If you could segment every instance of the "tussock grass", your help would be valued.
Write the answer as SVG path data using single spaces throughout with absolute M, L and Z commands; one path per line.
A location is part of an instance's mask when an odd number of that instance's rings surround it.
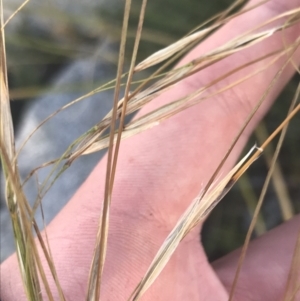
M 77 99 L 50 115 L 36 130 L 61 111 L 91 95 L 110 88 L 115 88 L 113 108 L 107 116 L 83 135 L 74 141 L 60 158 L 44 164 L 38 168 L 53 165 L 48 177 L 39 187 L 39 197 L 31 209 L 23 192 L 17 168 L 17 154 L 14 148 L 14 138 L 8 89 L 5 44 L 5 26 L 10 19 L 5 22 L 1 19 L 1 131 L 0 144 L 2 164 L 6 179 L 6 199 L 13 226 L 21 275 L 28 300 L 44 300 L 40 292 L 43 285 L 49 300 L 54 300 L 37 248 L 37 242 L 41 245 L 45 257 L 60 296 L 60 300 L 65 300 L 64 293 L 59 284 L 48 241 L 43 239 L 34 219 L 35 212 L 41 203 L 43 197 L 63 172 L 79 157 L 108 147 L 108 154 L 104 201 L 102 214 L 99 218 L 99 225 L 94 255 L 91 259 L 91 265 L 86 300 L 99 300 L 101 291 L 101 281 L 106 255 L 110 207 L 120 145 L 121 141 L 155 126 L 174 115 L 203 101 L 230 89 L 263 71 L 280 59 L 285 58 L 285 62 L 242 126 L 231 146 L 206 186 L 191 203 L 165 241 L 152 262 L 147 272 L 132 294 L 129 300 L 138 300 L 157 278 L 182 240 L 196 225 L 205 220 L 208 215 L 275 137 L 281 134 L 272 160 L 269 152 L 267 156 L 269 171 L 246 237 L 230 296 L 232 300 L 239 275 L 252 233 L 255 227 L 266 191 L 272 175 L 279 194 L 284 186 L 280 172 L 275 168 L 278 156 L 289 122 L 300 110 L 298 100 L 300 88 L 298 87 L 287 116 L 269 137 L 259 136 L 260 147 L 255 147 L 227 174 L 219 181 L 218 174 L 232 150 L 257 111 L 276 84 L 288 64 L 292 63 L 292 57 L 299 45 L 300 38 L 271 53 L 266 53 L 256 60 L 220 74 L 217 78 L 191 94 L 167 104 L 125 124 L 125 116 L 137 111 L 182 80 L 238 52 L 265 41 L 276 33 L 281 32 L 284 38 L 284 31 L 300 22 L 300 8 L 284 12 L 243 34 L 183 65 L 168 69 L 181 56 L 220 27 L 247 10 L 235 11 L 244 1 L 237 1 L 226 10 L 203 23 L 179 40 L 150 56 L 137 64 L 137 55 L 142 34 L 143 25 L 147 4 L 147 0 L 142 1 L 129 71 L 124 73 L 124 65 L 131 4 L 131 0 L 126 0 L 125 5 L 117 74 L 116 79 Z M 299 239 L 298 239 L 287 285 L 285 300 L 292 300 L 299 288 L 296 269 L 299 265 Z M 261 68 L 234 82 L 213 91 L 211 88 L 216 86 L 232 75 L 265 58 L 269 58 L 268 62 Z M 286 192 L 280 199 L 284 220 L 289 219 L 294 213 Z M 157 69 L 141 81 L 135 89 L 131 91 L 135 74 L 157 65 Z M 120 99 L 120 88 L 123 84 L 125 88 L 124 97 Z M 37 168 L 29 174 L 27 179 L 35 175 Z M 38 236 L 36 242 L 33 233 Z M 104 134 L 107 129 L 111 132 Z

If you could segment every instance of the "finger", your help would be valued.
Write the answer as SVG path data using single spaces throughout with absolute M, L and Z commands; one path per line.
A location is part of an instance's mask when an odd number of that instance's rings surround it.
M 183 211 L 207 181 L 223 157 L 247 116 L 281 66 L 284 61 L 279 61 L 262 74 L 261 73 L 235 88 L 209 101 L 200 104 L 177 115 L 171 119 L 150 130 L 122 143 L 112 201 L 110 234 L 107 261 L 105 268 L 104 293 L 115 299 L 126 298 L 140 279 L 147 268 L 158 248 Z M 71 300 L 83 300 L 96 233 L 104 190 L 105 160 L 100 162 L 87 180 L 48 229 L 53 254 L 63 288 Z M 184 288 L 191 280 L 202 279 L 202 286 L 196 285 L 189 288 L 196 297 L 207 296 L 206 301 L 217 296 L 210 296 L 209 292 L 219 293 L 218 301 L 224 299 L 225 293 L 222 286 L 211 270 L 201 249 L 194 240 L 189 240 L 175 255 L 163 276 L 154 286 L 149 298 L 168 299 L 175 293 L 174 286 L 167 286 L 169 279 L 178 280 Z M 268 41 L 247 51 L 237 54 L 183 81 L 166 93 L 162 95 L 140 112 L 142 114 L 156 107 L 190 93 L 208 81 L 218 76 L 219 72 L 254 59 L 270 51 L 276 50 L 283 43 L 280 35 L 276 35 Z M 203 44 L 194 49 L 183 61 L 190 60 L 241 32 L 279 13 L 274 7 L 281 1 L 273 1 L 231 22 Z M 293 67 L 288 67 L 282 77 L 247 131 L 234 150 L 223 171 L 226 172 L 236 160 L 251 130 L 267 109 L 274 97 L 293 74 Z M 3 272 L 7 275 L 2 281 L 5 300 L 21 299 L 18 290 L 10 290 L 14 275 L 12 267 L 14 258 L 7 261 L 3 266 Z M 292 40 L 298 35 L 298 28 L 287 31 L 287 37 Z M 191 258 L 195 259 L 195 254 L 199 255 L 195 266 L 191 265 Z M 293 0 L 286 4 L 292 7 L 296 5 L 298 1 Z M 235 77 L 241 76 L 252 70 L 246 69 Z M 259 68 L 262 62 L 249 68 Z
M 249 246 L 241 272 L 239 276 L 237 286 L 235 292 L 235 300 L 283 300 L 289 271 L 292 261 L 293 253 L 300 228 L 300 216 L 296 216 L 294 219 L 270 231 L 266 234 L 252 242 Z M 213 265 L 216 272 L 228 290 L 231 288 L 234 275 L 236 271 L 238 259 L 240 255 L 240 250 L 237 250 L 217 261 Z

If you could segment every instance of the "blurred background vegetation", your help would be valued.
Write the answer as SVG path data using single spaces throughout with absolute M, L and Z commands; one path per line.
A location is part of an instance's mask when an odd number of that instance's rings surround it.
M 96 11 L 93 16 L 78 13 L 77 16 L 56 10 L 53 3 L 53 11 L 43 9 L 30 2 L 20 13 L 31 17 L 38 16 L 49 22 L 50 26 L 43 28 L 26 21 L 16 30 L 9 30 L 13 23 L 7 25 L 7 54 L 12 108 L 15 126 L 18 130 L 19 121 L 27 104 L 46 91 L 51 90 L 51 82 L 57 73 L 72 61 L 93 55 L 97 49 L 98 41 L 108 38 L 115 41 L 119 40 L 122 21 L 123 1 L 116 1 L 116 5 Z M 215 259 L 242 245 L 262 186 L 268 169 L 264 155 L 250 169 L 246 177 L 233 189 L 213 212 L 205 224 L 202 239 L 210 260 Z M 157 50 L 175 41 L 211 16 L 227 8 L 234 1 L 228 0 L 214 0 L 210 1 L 198 0 L 149 0 L 138 61 L 148 56 Z M 286 202 L 291 201 L 294 213 L 299 212 L 300 186 L 300 160 L 299 156 L 300 136 L 300 120 L 297 116 L 291 123 L 278 161 L 283 174 L 284 186 L 288 195 Z M 261 144 L 258 136 L 265 129 L 270 134 L 285 116 L 299 80 L 298 74 L 285 89 L 264 120 L 264 124 L 253 137 L 248 145 Z M 266 196 L 257 233 L 260 234 L 277 225 L 283 221 L 282 210 L 279 205 L 278 197 L 272 184 Z M 129 59 L 136 27 L 140 5 L 140 1 L 134 0 L 129 31 L 129 44 L 127 54 Z M 102 53 L 107 59 L 114 60 L 109 53 Z

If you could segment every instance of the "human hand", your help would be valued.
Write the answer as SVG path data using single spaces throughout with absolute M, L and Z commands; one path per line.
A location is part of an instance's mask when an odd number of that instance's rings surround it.
M 188 205 L 210 178 L 249 114 L 283 63 L 284 57 L 264 71 L 232 89 L 182 112 L 148 131 L 122 142 L 112 200 L 110 229 L 107 255 L 101 292 L 102 300 L 126 300 L 146 271 L 158 249 Z M 68 300 L 80 301 L 85 299 L 87 281 L 95 240 L 103 195 L 106 163 L 104 158 L 97 166 L 69 203 L 48 227 L 47 231 L 60 282 Z M 144 300 L 227 300 L 238 256 L 236 251 L 210 266 L 199 242 L 199 229 L 196 229 L 183 240 L 159 278 L 145 295 Z M 275 300 L 283 294 L 295 239 L 300 222 L 299 217 L 252 243 L 241 274 L 236 293 L 236 300 Z M 277 49 L 283 45 L 282 36 L 277 34 L 264 42 L 249 49 L 235 54 L 179 83 L 145 107 L 138 115 L 144 114 L 161 105 L 188 94 L 229 70 Z M 273 0 L 235 19 L 188 54 L 183 60 L 183 64 L 279 13 L 300 5 L 298 0 L 280 1 Z M 223 175 L 233 166 L 253 129 L 293 73 L 293 66 L 288 66 L 240 139 L 222 170 Z M 11 256 L 1 267 L 1 301 L 25 300 L 22 283 L 19 277 L 16 256 Z M 265 65 L 266 60 L 257 63 L 230 77 L 231 82 Z M 285 39 L 293 41 L 297 38 L 299 26 L 286 31 Z M 300 62 L 300 51 L 295 54 L 295 61 Z M 258 1 L 251 1 L 251 6 Z

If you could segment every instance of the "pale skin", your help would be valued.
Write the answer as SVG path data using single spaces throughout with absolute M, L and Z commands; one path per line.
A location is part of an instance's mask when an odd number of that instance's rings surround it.
M 155 127 L 122 143 L 112 200 L 111 219 L 108 243 L 108 250 L 101 292 L 102 300 L 126 300 L 147 269 L 157 250 L 184 210 L 207 182 L 222 159 L 246 118 L 284 62 L 283 59 L 263 72 L 219 96 L 204 102 L 177 115 Z M 77 301 L 85 300 L 87 281 L 95 240 L 104 188 L 106 158 L 95 167 L 95 169 L 62 211 L 48 227 L 47 231 L 60 281 L 68 300 Z M 228 294 L 236 268 L 239 251 L 234 252 L 211 265 L 207 260 L 205 253 L 199 241 L 200 226 L 184 240 L 159 278 L 145 295 L 142 300 L 206 300 L 228 300 Z M 234 300 L 281 300 L 283 294 L 298 230 L 300 226 L 300 218 L 296 216 L 293 220 L 273 230 L 251 243 L 239 281 Z M 148 105 L 138 114 L 141 115 L 161 105 L 193 91 L 216 77 L 223 72 L 276 49 L 282 45 L 282 36 L 278 34 L 261 44 L 216 64 L 180 83 Z M 272 1 L 238 18 L 225 26 L 202 44 L 198 46 L 183 59 L 182 63 L 186 62 L 261 22 L 285 10 L 294 8 L 300 4 L 300 0 Z M 221 173 L 225 174 L 234 165 L 250 134 L 294 72 L 293 68 L 290 64 L 286 69 L 232 152 Z M 18 277 L 17 258 L 13 255 L 1 265 L 1 301 L 25 300 L 22 284 Z M 296 26 L 286 32 L 285 38 L 291 42 L 297 37 L 300 28 Z M 262 66 L 265 62 L 261 62 L 233 76 L 230 80 L 236 79 Z M 300 52 L 296 52 L 294 61 L 298 64 L 300 60 Z

